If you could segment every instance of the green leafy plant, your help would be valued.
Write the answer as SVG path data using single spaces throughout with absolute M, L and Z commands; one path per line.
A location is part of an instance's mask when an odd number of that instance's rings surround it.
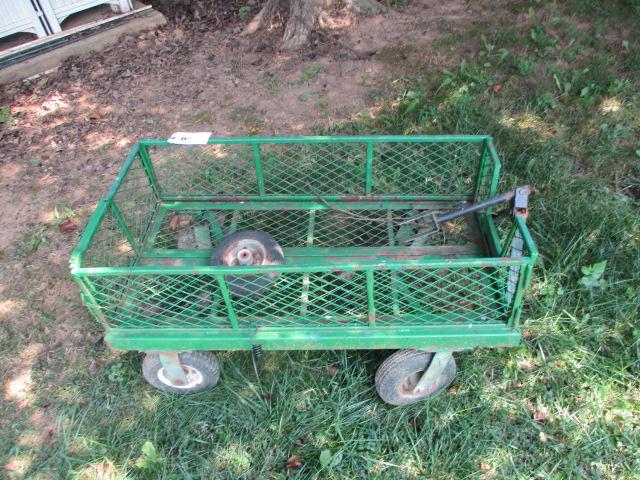
M 42 224 L 27 231 L 17 243 L 15 247 L 17 256 L 22 258 L 27 257 L 35 253 L 41 245 L 45 245 L 49 243 L 49 241 L 46 235 L 48 228 L 48 224 Z
M 248 13 L 251 11 L 251 7 L 249 5 L 245 5 L 240 8 L 238 13 L 239 15 L 240 20 L 243 21 L 247 18 Z
M 323 469 L 324 468 L 329 468 L 337 466 L 342 460 L 342 453 L 340 452 L 332 453 L 332 451 L 328 449 L 324 449 L 321 453 L 319 457 L 319 461 Z
M 157 468 L 163 465 L 164 461 L 163 457 L 159 454 L 154 444 L 150 441 L 146 441 L 143 445 L 141 449 L 142 455 L 138 458 L 136 462 L 136 466 L 141 469 L 148 470 L 158 469 Z
M 9 106 L 5 105 L 3 105 L 0 109 L 0 124 L 10 127 L 14 125 L 17 121 L 15 117 L 11 114 Z
M 493 84 L 493 80 L 486 70 L 492 65 L 488 63 L 483 64 L 483 68 L 480 68 L 470 65 L 464 58 L 460 63 L 458 70 L 451 71 L 443 68 L 443 71 L 445 78 L 442 83 L 440 89 L 452 85 L 460 85 L 464 86 L 469 90 L 479 87 L 490 86 Z
M 580 284 L 585 287 L 590 289 L 597 288 L 605 289 L 608 283 L 602 278 L 604 274 L 607 262 L 606 260 L 594 264 L 581 267 L 582 276 L 578 282 Z
M 115 363 L 109 368 L 108 373 L 108 377 L 110 381 L 118 383 L 124 383 L 126 376 L 126 366 L 122 363 Z
M 537 48 L 546 52 L 553 50 L 557 43 L 556 39 L 551 36 L 543 26 L 537 25 L 530 30 L 530 38 L 532 42 Z
M 533 72 L 533 62 L 529 58 L 525 57 L 521 57 L 516 60 L 516 70 L 518 74 L 524 77 L 530 76 Z
M 535 106 L 538 111 L 542 111 L 546 112 L 549 110 L 558 108 L 558 103 L 555 97 L 552 93 L 547 91 L 548 92 L 543 92 L 535 96 Z
M 325 91 L 320 91 L 316 92 L 309 92 L 301 94 L 298 98 L 299 101 L 304 102 L 317 98 L 321 97 L 325 95 Z
M 318 75 L 322 69 L 321 65 L 315 62 L 313 65 L 303 68 L 302 73 L 302 77 L 299 83 L 307 83 L 317 78 Z
M 52 223 L 54 226 L 58 226 L 65 221 L 73 218 L 77 215 L 75 211 L 71 208 L 65 205 L 55 205 L 54 208 L 54 219 Z

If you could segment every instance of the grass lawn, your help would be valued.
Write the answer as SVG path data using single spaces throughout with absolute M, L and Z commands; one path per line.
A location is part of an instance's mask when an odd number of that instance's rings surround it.
M 379 97 L 379 109 L 323 133 L 357 134 L 486 133 L 493 136 L 503 163 L 502 190 L 523 184 L 533 185 L 529 224 L 542 255 L 523 312 L 523 345 L 509 350 L 480 350 L 456 354 L 459 373 L 451 388 L 436 398 L 413 406 L 392 408 L 379 401 L 373 387 L 374 370 L 390 351 L 266 352 L 259 363 L 260 378 L 256 378 L 250 353 L 221 353 L 223 379 L 215 389 L 188 397 L 163 395 L 145 383 L 140 372 L 141 354 L 114 355 L 100 342 L 86 349 L 99 368 L 67 371 L 65 384 L 52 388 L 49 380 L 66 368 L 64 357 L 36 361 L 31 371 L 33 401 L 28 410 L 8 401 L 1 406 L 0 449 L 4 478 L 154 479 L 239 478 L 482 478 L 640 478 L 640 329 L 638 325 L 640 281 L 640 6 L 639 2 L 573 2 L 486 2 L 486 15 L 464 31 L 424 46 L 408 42 L 379 52 L 395 76 Z M 39 408 L 54 413 L 55 427 L 44 444 L 32 421 Z M 14 332 L 2 330 L 0 349 L 6 356 L 19 354 Z M 73 311 L 97 332 L 98 328 L 80 305 Z M 287 460 L 295 454 L 301 465 L 286 469 Z

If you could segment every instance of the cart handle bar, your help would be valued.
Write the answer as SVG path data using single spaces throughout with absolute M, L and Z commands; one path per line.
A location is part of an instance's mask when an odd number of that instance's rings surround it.
M 446 222 L 505 202 L 509 202 L 515 199 L 512 214 L 514 216 L 522 216 L 526 218 L 527 214 L 527 200 L 531 190 L 530 186 L 525 185 L 506 192 L 470 205 L 458 210 L 444 214 L 438 215 L 432 214 L 430 215 L 433 222 L 432 228 L 426 232 L 422 232 L 404 239 L 402 243 L 409 243 L 427 237 L 436 233 L 440 230 L 441 225 Z M 420 215 L 402 223 L 411 223 L 416 222 L 429 216 L 429 214 Z

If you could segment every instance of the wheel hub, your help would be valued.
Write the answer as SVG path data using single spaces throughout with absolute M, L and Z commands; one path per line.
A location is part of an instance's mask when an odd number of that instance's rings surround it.
M 400 388 L 402 393 L 406 395 L 411 395 L 416 393 L 416 387 L 420 379 L 424 372 L 422 371 L 420 372 L 416 372 L 406 377 Z
M 165 373 L 164 368 L 159 368 L 157 375 L 159 380 L 166 385 L 174 388 L 183 389 L 189 389 L 195 387 L 203 382 L 203 376 L 200 371 L 193 367 L 189 365 L 183 365 L 183 370 L 187 379 L 187 382 L 183 384 L 179 384 L 175 383 L 168 379 Z
M 224 254 L 223 259 L 223 264 L 231 266 L 262 265 L 267 253 L 263 244 L 253 239 L 240 239 L 229 247 Z

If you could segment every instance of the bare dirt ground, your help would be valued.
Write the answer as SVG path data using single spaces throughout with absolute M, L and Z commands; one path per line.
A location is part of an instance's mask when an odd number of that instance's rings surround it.
M 173 131 L 212 131 L 214 135 L 309 135 L 320 128 L 350 119 L 364 111 L 375 115 L 376 100 L 391 88 L 398 76 L 378 52 L 387 47 L 424 44 L 467 27 L 475 14 L 464 1 L 439 2 L 423 0 L 378 16 L 357 19 L 337 10 L 330 21 L 330 33 L 314 36 L 305 52 L 288 53 L 278 51 L 280 31 L 264 31 L 249 37 L 240 36 L 240 23 L 215 31 L 193 24 L 170 24 L 164 28 L 121 38 L 119 43 L 99 53 L 68 60 L 58 71 L 33 80 L 4 86 L 0 91 L 0 106 L 8 105 L 15 124 L 0 126 L 0 212 L 0 338 L 12 346 L 0 354 L 0 373 L 3 383 L 3 397 L 13 405 L 2 422 L 12 422 L 12 411 L 17 415 L 21 409 L 31 408 L 29 389 L 34 375 L 49 375 L 52 389 L 65 384 L 65 370 L 81 368 L 97 373 L 100 360 L 86 351 L 101 341 L 101 332 L 80 303 L 78 292 L 68 273 L 68 258 L 96 202 L 105 193 L 132 144 L 142 138 L 167 138 Z M 42 406 L 28 414 L 32 429 L 41 433 L 40 442 L 55 434 L 55 424 Z M 31 368 L 39 360 L 43 370 Z

